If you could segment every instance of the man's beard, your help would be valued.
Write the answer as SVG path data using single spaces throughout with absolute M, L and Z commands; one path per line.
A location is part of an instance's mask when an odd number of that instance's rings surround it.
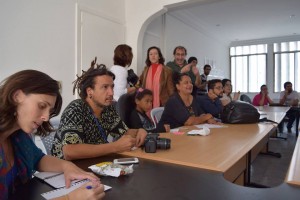
M 98 108 L 103 109 L 108 106 L 110 105 L 105 105 L 98 102 L 93 99 L 92 100 L 93 102 Z

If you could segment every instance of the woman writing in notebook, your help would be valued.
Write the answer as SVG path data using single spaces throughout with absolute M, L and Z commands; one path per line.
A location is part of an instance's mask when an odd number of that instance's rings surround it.
M 67 161 L 61 160 L 54 157 L 43 154 L 41 150 L 36 147 L 29 135 L 36 130 L 35 134 L 43 136 L 54 130 L 49 121 L 49 119 L 58 115 L 60 111 L 62 103 L 62 98 L 59 92 L 59 83 L 47 75 L 41 72 L 33 70 L 25 70 L 13 74 L 0 84 L 0 199 L 3 200 L 9 199 L 16 189 L 18 187 L 27 182 L 35 171 L 64 172 L 66 183 L 66 187 L 69 187 L 72 180 L 77 179 L 87 179 L 92 180 L 85 185 L 71 192 L 67 195 L 56 199 L 101 199 L 104 195 L 104 187 L 96 176 L 91 173 L 85 172 L 72 163 Z M 85 189 L 89 184 L 94 189 Z

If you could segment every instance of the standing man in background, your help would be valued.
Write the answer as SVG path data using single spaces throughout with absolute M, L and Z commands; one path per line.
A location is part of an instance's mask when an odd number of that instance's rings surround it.
M 181 46 L 176 46 L 173 52 L 174 57 L 174 61 L 171 61 L 166 64 L 169 68 L 171 68 L 173 72 L 187 73 L 190 77 L 192 81 L 193 86 L 200 87 L 201 83 L 201 78 L 199 72 L 199 71 L 196 66 L 194 61 L 196 59 L 192 59 L 191 63 L 187 63 L 186 59 L 187 51 L 185 47 Z
M 203 69 L 204 73 L 202 74 L 201 75 L 201 81 L 200 90 L 200 94 L 206 94 L 208 90 L 207 86 L 207 82 L 208 82 L 207 78 L 210 73 L 211 69 L 211 66 L 207 64 L 205 65 L 204 65 Z

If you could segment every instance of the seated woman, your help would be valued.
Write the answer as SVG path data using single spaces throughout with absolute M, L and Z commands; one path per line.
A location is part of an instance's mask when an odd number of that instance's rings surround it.
M 171 128 L 176 128 L 182 126 L 186 126 L 199 124 L 204 123 L 209 123 L 213 124 L 218 123 L 211 114 L 205 114 L 202 110 L 198 105 L 196 99 L 192 94 L 193 89 L 193 85 L 190 77 L 186 73 L 182 73 L 174 72 L 173 75 L 173 80 L 176 91 L 169 99 L 166 104 L 161 118 L 158 124 L 157 128 L 157 132 L 165 132 L 164 124 L 169 124 Z
M 159 107 L 165 105 L 168 99 L 172 94 L 174 91 L 174 87 L 172 81 L 172 70 L 165 66 L 164 63 L 165 60 L 162 54 L 160 49 L 157 47 L 153 46 L 148 49 L 147 53 L 146 66 L 143 71 L 140 77 L 140 83 L 142 88 L 150 89 L 153 93 L 153 108 Z
M 55 199 L 102 199 L 104 195 L 104 186 L 100 184 L 99 179 L 94 174 L 83 171 L 71 162 L 59 159 L 42 153 L 40 149 L 36 147 L 31 138 L 30 134 L 37 130 L 36 134 L 44 136 L 53 130 L 53 126 L 49 123 L 49 119 L 58 115 L 60 111 L 62 103 L 62 98 L 59 92 L 59 84 L 49 76 L 41 72 L 34 70 L 25 70 L 16 73 L 7 78 L 0 86 L 0 200 L 10 199 L 17 187 L 19 187 L 30 179 L 35 171 L 63 172 L 66 180 L 66 186 L 69 187 L 72 180 L 90 179 L 92 181 L 64 196 Z M 85 187 L 89 185 L 92 186 L 94 190 L 87 190 Z
M 262 85 L 260 88 L 260 93 L 256 95 L 253 99 L 253 105 L 256 106 L 262 106 L 270 104 L 274 103 L 273 102 L 269 96 L 268 91 L 268 87 L 266 85 Z
M 234 100 L 238 100 L 240 96 L 240 92 L 234 93 L 234 97 L 233 98 L 231 97 L 232 89 L 231 80 L 227 79 L 223 79 L 222 81 L 223 89 L 223 95 L 221 99 L 220 99 L 223 106 L 225 106 L 230 103 L 230 102 Z
M 131 112 L 130 119 L 130 128 L 137 129 L 142 128 L 146 130 L 148 132 L 153 132 L 154 128 L 155 128 L 153 123 L 146 113 L 150 111 L 152 107 L 152 103 L 153 99 L 152 91 L 145 89 L 140 88 L 136 90 L 135 101 L 136 106 L 134 110 Z

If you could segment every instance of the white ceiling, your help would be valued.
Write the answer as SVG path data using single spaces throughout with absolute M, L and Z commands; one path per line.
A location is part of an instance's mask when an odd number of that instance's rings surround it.
M 209 35 L 221 41 L 228 43 L 238 41 L 263 39 L 268 38 L 292 36 L 300 36 L 300 0 L 207 0 L 207 1 L 195 3 L 175 8 L 169 8 L 168 14 L 188 24 L 196 29 Z

